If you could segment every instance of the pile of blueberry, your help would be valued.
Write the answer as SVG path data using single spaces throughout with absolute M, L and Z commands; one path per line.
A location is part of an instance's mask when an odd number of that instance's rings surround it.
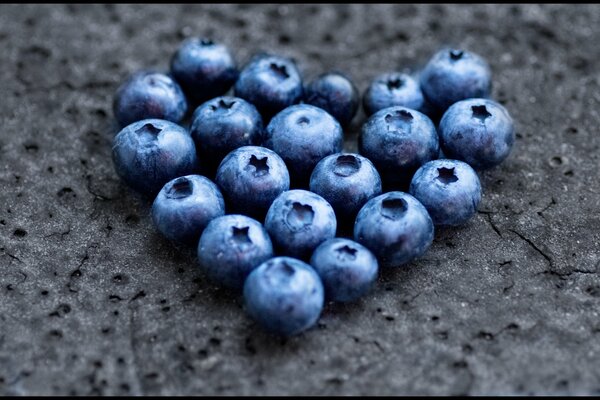
M 169 74 L 146 70 L 132 75 L 116 92 L 113 111 L 122 129 L 113 139 L 113 159 L 118 175 L 133 189 L 153 198 L 152 219 L 159 232 L 172 241 L 197 246 L 198 264 L 212 281 L 243 291 L 246 309 L 266 330 L 283 335 L 295 335 L 315 325 L 326 300 L 352 302 L 374 287 L 379 267 L 401 266 L 424 254 L 434 239 L 434 225 L 459 226 L 474 216 L 481 199 L 481 185 L 475 169 L 481 170 L 497 166 L 508 156 L 514 141 L 514 123 L 505 108 L 490 99 L 491 71 L 485 60 L 470 52 L 451 49 L 439 50 L 417 76 L 392 72 L 375 78 L 363 96 L 362 105 L 368 117 L 359 136 L 359 154 L 343 152 L 343 128 L 351 122 L 361 104 L 357 88 L 344 74 L 333 72 L 321 75 L 305 87 L 294 60 L 267 53 L 255 55 L 240 72 L 227 47 L 206 39 L 187 39 L 172 57 Z M 189 129 L 179 124 L 195 106 Z M 225 95 L 232 87 L 235 97 Z

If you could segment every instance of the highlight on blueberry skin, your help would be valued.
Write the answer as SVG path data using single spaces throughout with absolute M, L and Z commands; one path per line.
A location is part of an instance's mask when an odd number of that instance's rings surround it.
M 428 211 L 434 225 L 459 226 L 468 222 L 476 212 L 481 200 L 481 184 L 476 172 L 467 164 L 459 160 L 443 159 L 428 162 L 419 168 L 412 179 L 409 192 L 422 203 Z
M 398 72 L 379 74 L 370 84 L 363 96 L 363 106 L 365 113 L 369 116 L 382 109 L 394 106 L 402 106 L 423 112 L 424 98 L 418 81 L 409 75 Z
M 344 74 L 337 72 L 331 72 L 320 75 L 305 87 L 304 102 L 322 108 L 331 115 L 343 126 L 348 126 L 358 110 L 360 97 L 357 88 L 351 80 Z
M 265 226 L 273 242 L 276 252 L 301 259 L 308 260 L 317 246 L 323 242 L 335 236 L 337 228 L 337 223 L 334 211 L 329 203 L 319 195 L 305 190 L 296 189 L 285 192 L 276 198 L 266 214 Z
M 121 127 L 128 125 L 134 122 L 146 119 L 162 119 L 178 123 L 183 119 L 188 110 L 187 100 L 184 93 L 178 83 L 169 75 L 154 71 L 147 70 L 138 72 L 129 77 L 118 89 L 115 95 L 113 103 L 113 111 L 116 118 Z
M 289 257 L 276 257 L 265 262 L 251 272 L 245 282 L 243 292 L 246 310 L 251 317 L 270 333 L 283 336 L 291 336 L 296 335 L 314 326 L 318 320 L 324 304 L 324 290 L 323 285 L 318 275 L 311 266 L 299 260 Z
M 285 57 L 263 53 L 254 56 L 242 70 L 234 86 L 235 95 L 244 99 L 255 105 L 264 118 L 268 119 L 285 108 L 300 101 L 303 95 L 303 85 L 301 76 L 294 61 Z
M 112 156 L 117 174 L 133 189 L 143 194 L 153 196 L 169 181 L 176 177 L 196 173 L 198 166 L 198 161 L 194 142 L 186 129 L 179 125 L 169 121 L 157 119 L 147 119 L 130 124 L 121 130 L 113 139 Z
M 210 39 L 197 37 L 186 39 L 172 57 L 170 65 L 172 75 L 180 84 L 189 99 L 197 104 L 212 98 L 225 94 L 235 82 L 239 74 L 236 63 L 229 49 L 223 44 L 217 43 Z
M 210 100 L 199 106 L 193 113 L 190 133 L 195 142 L 198 153 L 207 168 L 214 170 L 228 153 L 242 146 L 258 145 L 262 142 L 263 128 L 263 123 L 261 115 L 252 104 L 238 97 L 222 96 Z
M 192 245 L 197 244 L 201 234 L 210 221 L 225 214 L 225 205 L 224 200 L 217 186 L 206 177 L 198 175 L 189 175 L 174 179 L 166 184 L 156 197 L 152 206 L 152 219 L 155 226 L 160 233 L 171 241 Z
M 342 302 L 349 302 L 357 300 L 368 292 L 374 285 L 378 275 L 378 262 L 372 252 L 360 244 L 346 238 L 334 238 L 322 243 L 314 252 L 310 261 L 311 265 L 319 275 L 324 285 L 326 298 L 333 301 Z
M 485 98 L 490 96 L 492 83 L 491 70 L 488 64 L 483 58 L 476 54 L 465 50 L 446 48 L 436 53 L 427 64 L 420 75 L 420 85 L 425 97 L 438 112 L 442 113 L 455 102 L 469 98 Z
M 244 146 L 233 151 L 224 158 L 217 171 L 216 182 L 223 194 L 229 211 L 251 216 L 258 219 L 263 220 L 269 208 L 275 199 L 282 193 L 289 190 L 290 180 L 287 168 L 283 160 L 274 152 L 264 147 L 254 146 Z
M 373 162 L 380 174 L 385 188 L 397 189 L 407 187 L 415 171 L 423 164 L 438 157 L 439 153 L 439 140 L 435 125 L 425 114 L 409 108 L 398 106 L 383 109 L 372 115 L 363 126 L 359 136 L 359 153 Z
M 271 149 L 281 156 L 288 168 L 293 185 L 298 186 L 306 185 L 315 166 L 324 157 L 341 151 L 343 144 L 343 132 L 340 123 L 323 109 L 307 104 L 301 104 L 288 107 L 276 115 L 269 123 L 266 128 L 264 146 Z
M 396 191 L 386 193 L 372 199 L 363 206 L 356 219 L 354 230 L 354 239 L 372 251 L 376 256 L 381 267 L 395 267 L 403 265 L 423 255 L 432 243 L 434 235 L 434 225 L 425 207 L 414 196 L 403 192 Z
M 273 257 L 273 246 L 268 234 L 260 222 L 247 216 L 232 214 L 218 217 L 212 220 L 204 230 L 200 238 L 197 249 L 198 261 L 200 267 L 212 281 L 227 287 L 235 289 L 242 289 L 245 280 L 250 272 L 264 262 Z
M 506 159 L 510 153 L 515 139 L 515 129 L 513 120 L 506 109 L 497 102 L 487 99 L 467 99 L 454 104 L 444 114 L 439 125 L 439 134 L 442 148 L 447 157 L 464 161 L 477 170 L 485 170 L 498 165 Z
M 339 225 L 351 225 L 362 206 L 370 199 L 381 194 L 382 190 L 382 184 L 379 174 L 371 161 L 361 155 L 352 153 L 339 153 L 330 155 L 322 159 L 313 170 L 310 180 L 310 191 L 321 196 L 330 203 L 335 212 Z

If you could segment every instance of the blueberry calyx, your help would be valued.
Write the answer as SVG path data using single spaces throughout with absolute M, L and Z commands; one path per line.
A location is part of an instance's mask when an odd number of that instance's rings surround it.
M 274 276 L 278 275 L 282 277 L 289 278 L 295 274 L 295 269 L 286 262 L 282 261 L 278 263 L 271 263 L 267 266 L 266 270 L 270 275 Z
M 147 123 L 135 131 L 136 134 L 145 136 L 148 135 L 155 137 L 162 131 L 162 129 L 157 127 L 151 123 Z
M 210 39 L 204 38 L 199 41 L 200 45 L 205 46 L 210 46 L 214 45 L 214 41 Z
M 392 114 L 387 114 L 385 117 L 385 121 L 388 125 L 388 130 L 392 130 L 401 132 L 406 130 L 411 131 L 411 124 L 414 118 L 412 114 L 405 110 L 399 110 Z
M 487 118 L 492 116 L 492 114 L 488 112 L 488 111 L 485 105 L 481 105 L 479 106 L 472 106 L 472 117 L 475 118 L 479 119 L 483 124 Z
M 306 116 L 302 116 L 297 120 L 297 124 L 304 127 L 310 124 L 310 119 L 307 117 Z
M 452 183 L 458 181 L 458 177 L 455 174 L 455 168 L 446 168 L 442 167 L 437 169 L 438 171 L 438 175 L 437 180 L 446 185 L 450 183 Z
M 353 155 L 341 155 L 336 158 L 334 169 L 334 173 L 339 176 L 346 177 L 350 176 L 358 172 L 361 165 L 361 161 Z
M 224 110 L 228 110 L 232 108 L 234 106 L 236 102 L 234 101 L 228 102 L 224 101 L 226 100 L 220 99 L 215 106 L 213 103 L 210 107 L 211 111 Z
M 313 221 L 315 213 L 313 209 L 310 205 L 306 205 L 298 202 L 293 202 L 291 210 L 287 214 L 286 220 L 289 226 L 295 230 L 299 230 L 311 225 Z
M 382 206 L 381 213 L 384 217 L 395 220 L 401 218 L 406 212 L 408 207 L 407 203 L 404 199 L 398 198 L 389 198 L 382 201 Z
M 388 90 L 392 91 L 398 89 L 400 89 L 405 83 L 406 82 L 402 79 L 398 77 L 394 78 L 392 78 L 387 81 L 387 86 Z
M 464 54 L 464 52 L 460 50 L 450 50 L 449 54 L 451 60 L 456 61 L 460 59 L 461 59 Z
M 271 62 L 269 66 L 270 68 L 275 74 L 278 77 L 282 80 L 284 80 L 290 77 L 290 76 L 285 65 L 280 65 L 274 62 Z
M 252 240 L 250 239 L 248 234 L 249 230 L 248 226 L 240 228 L 234 226 L 233 228 L 232 226 L 232 240 L 238 245 L 252 244 Z
M 181 178 L 176 179 L 166 193 L 166 197 L 170 199 L 180 199 L 185 198 L 189 196 L 193 193 L 193 185 L 192 181 L 184 177 L 179 177 Z
M 355 260 L 356 258 L 357 249 L 355 249 L 347 245 L 343 245 L 345 246 L 340 247 L 335 250 L 338 254 L 338 258 L 343 261 L 346 260 Z
M 269 173 L 268 158 L 269 157 L 265 157 L 259 158 L 254 155 L 251 155 L 248 165 L 254 168 L 254 176 L 257 177 L 263 176 Z

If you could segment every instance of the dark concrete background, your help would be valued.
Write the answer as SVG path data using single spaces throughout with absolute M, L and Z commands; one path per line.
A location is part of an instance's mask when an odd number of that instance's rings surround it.
M 146 6 L 0 5 L 0 394 L 521 394 L 600 394 L 600 251 L 599 104 L 600 8 L 596 5 L 565 6 L 557 5 L 392 5 Z M 115 129 L 111 109 L 112 95 L 125 76 L 143 67 L 164 67 L 182 39 L 191 35 L 208 35 L 229 45 L 241 64 L 257 51 L 269 50 L 296 58 L 306 79 L 335 67 L 350 74 L 362 91 L 377 73 L 398 69 L 420 67 L 442 44 L 457 44 L 485 56 L 494 71 L 494 96 L 507 107 L 518 125 L 514 151 L 502 166 L 480 175 L 485 191 L 479 214 L 463 229 L 438 230 L 434 244 L 422 259 L 401 269 L 384 271 L 374 292 L 354 305 L 327 305 L 317 327 L 287 341 L 267 335 L 245 315 L 240 297 L 208 283 L 196 267 L 194 252 L 174 247 L 152 230 L 148 202 L 138 199 L 116 178 L 109 153 Z M 355 134 L 365 116 L 361 113 L 348 133 L 347 150 L 356 150 Z

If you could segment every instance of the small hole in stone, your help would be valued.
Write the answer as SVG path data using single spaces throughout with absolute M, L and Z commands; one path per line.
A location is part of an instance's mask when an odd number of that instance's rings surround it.
M 39 150 L 39 146 L 37 144 L 33 143 L 25 143 L 24 146 L 27 152 L 35 153 L 36 152 Z
M 438 321 L 439 319 L 439 317 L 437 316 L 432 316 L 431 319 L 431 321 Z
M 49 294 L 50 293 L 46 290 L 43 290 L 39 293 L 44 296 L 45 296 Z
M 564 163 L 563 162 L 562 157 L 556 156 L 554 157 L 552 157 L 550 161 L 551 166 L 555 167 L 560 165 Z
M 154 137 L 156 137 L 162 130 L 162 129 L 155 126 L 154 124 L 150 123 L 146 123 L 141 127 L 136 130 L 135 133 L 139 135 L 148 135 Z
M 72 189 L 69 187 L 65 187 L 61 189 L 57 192 L 57 195 L 58 197 L 62 197 L 67 194 L 72 193 L 73 193 L 74 198 L 76 196 L 74 193 L 73 189 Z
M 403 199 L 399 198 L 387 198 L 382 201 L 381 214 L 385 217 L 392 219 L 397 219 L 403 216 L 407 210 L 408 206 L 407 202 Z
M 139 222 L 139 217 L 136 215 L 130 214 L 132 215 L 128 215 L 125 219 L 125 223 L 130 224 L 135 224 Z
M 288 212 L 286 220 L 289 226 L 297 230 L 311 225 L 313 221 L 314 217 L 314 210 L 310 205 L 306 205 L 298 202 L 294 202 L 290 211 Z
M 232 227 L 232 239 L 237 245 L 241 245 L 252 244 L 252 242 L 250 238 L 249 237 L 249 227 L 241 227 L 243 228 Z
M 459 50 L 450 50 L 449 54 L 450 58 L 450 59 L 454 61 L 459 60 L 463 57 L 464 53 L 463 51 Z
M 209 340 L 209 342 L 211 345 L 218 346 L 221 344 L 221 340 L 215 337 L 211 337 Z
M 171 308 L 168 306 L 166 306 L 162 308 L 161 311 L 165 312 L 169 312 Z
M 360 170 L 361 165 L 361 161 L 356 157 L 352 155 L 342 155 L 337 157 L 334 167 L 334 173 L 339 176 L 346 177 L 350 176 L 356 173 Z
M 256 157 L 253 153 L 250 158 L 248 165 L 254 168 L 254 176 L 257 177 L 263 176 L 269 173 L 268 158 L 269 157 L 264 157 L 260 158 Z
M 180 199 L 185 198 L 189 196 L 193 193 L 193 184 L 191 180 L 185 177 L 180 177 L 175 180 L 171 186 L 167 189 L 166 193 L 166 197 L 170 199 Z
M 455 174 L 455 168 L 446 168 L 442 167 L 437 169 L 438 171 L 438 176 L 436 179 L 445 185 L 458 181 L 458 177 Z
M 564 175 L 568 177 L 570 177 L 574 175 L 574 172 L 571 170 L 567 170 L 569 171 L 564 172 Z
M 285 65 L 280 65 L 276 63 L 270 63 L 269 67 L 274 73 L 277 77 L 283 80 L 289 78 L 290 76 Z
M 63 335 L 62 331 L 58 330 L 52 330 L 48 332 L 51 337 L 59 339 L 63 337 Z
M 403 79 L 399 77 L 394 77 L 396 78 L 392 78 L 387 81 L 387 86 L 388 90 L 392 91 L 398 89 L 400 89 L 405 83 Z
M 493 116 L 488 111 L 485 105 L 481 105 L 479 106 L 472 106 L 472 117 L 478 119 L 483 123 L 487 118 Z
M 19 237 L 23 237 L 27 235 L 27 232 L 25 230 L 21 229 L 16 229 L 13 233 L 14 236 Z
M 291 42 L 291 37 L 285 34 L 281 34 L 280 36 L 279 34 L 278 40 L 280 44 L 287 44 Z

